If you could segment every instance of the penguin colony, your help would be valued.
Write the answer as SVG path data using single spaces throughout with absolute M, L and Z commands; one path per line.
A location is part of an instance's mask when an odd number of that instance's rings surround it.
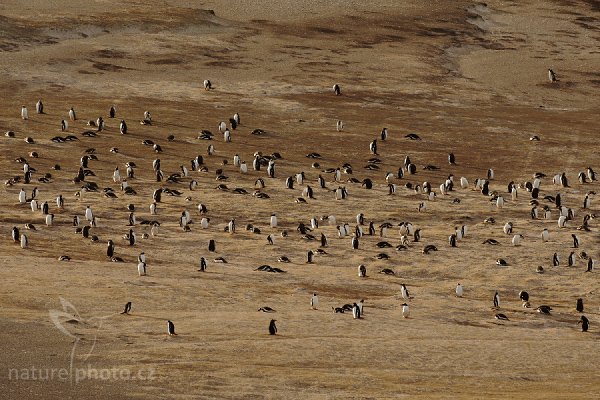
M 409 271 L 407 259 L 429 257 L 434 264 L 452 260 L 462 263 L 486 262 L 492 275 L 504 267 L 523 273 L 558 274 L 575 281 L 584 273 L 594 274 L 596 253 L 590 235 L 596 228 L 593 198 L 598 184 L 593 166 L 581 165 L 576 179 L 564 171 L 530 171 L 528 176 L 506 177 L 500 165 L 492 165 L 481 177 L 462 169 L 459 151 L 448 148 L 447 163 L 405 155 L 404 161 L 386 158 L 388 148 L 413 141 L 414 150 L 429 137 L 389 126 L 375 129 L 370 137 L 364 137 L 364 154 L 353 154 L 339 166 L 330 160 L 327 149 L 314 145 L 304 163 L 287 163 L 284 149 L 262 149 L 251 140 L 253 135 L 278 135 L 242 122 L 234 109 L 228 122 L 221 121 L 213 125 L 225 138 L 219 142 L 207 125 L 192 141 L 189 155 L 170 153 L 169 145 L 185 138 L 167 135 L 158 115 L 145 111 L 139 125 L 127 122 L 135 117 L 127 114 L 126 106 L 106 106 L 106 116 L 78 115 L 74 106 L 59 113 L 57 104 L 43 106 L 41 100 L 35 106 L 38 115 L 30 115 L 25 105 L 14 111 L 14 123 L 26 124 L 35 120 L 48 126 L 48 132 L 60 129 L 61 135 L 40 134 L 26 139 L 19 149 L 36 150 L 17 157 L 5 177 L 6 190 L 14 201 L 5 208 L 5 212 L 27 216 L 5 234 L 5 241 L 15 243 L 13 254 L 49 254 L 52 242 L 68 236 L 73 249 L 86 249 L 56 256 L 60 261 L 83 262 L 89 260 L 128 264 L 136 279 L 160 279 L 171 259 L 154 255 L 162 237 L 177 237 L 195 244 L 187 250 L 189 265 L 171 266 L 201 273 L 216 271 L 224 277 L 236 268 L 246 271 L 251 286 L 254 271 L 279 272 L 293 283 L 295 274 L 310 276 L 312 268 L 327 268 L 333 257 L 346 257 L 347 270 L 331 270 L 353 283 L 380 279 L 397 288 L 397 295 L 378 300 L 391 304 L 390 316 L 401 317 L 408 323 L 419 318 L 419 288 L 409 295 L 410 280 L 419 274 Z M 553 293 L 531 292 L 531 296 L 513 280 L 505 288 L 471 289 L 466 271 L 458 282 L 439 282 L 455 308 L 468 299 L 492 298 L 489 307 L 471 310 L 474 317 L 516 324 L 544 315 L 550 317 L 560 313 L 573 319 L 570 329 L 594 330 L 594 322 L 584 316 L 583 298 L 557 299 Z M 325 290 L 320 302 L 317 293 L 306 289 L 298 304 L 310 300 L 310 308 L 316 312 L 332 309 L 334 314 L 351 313 L 354 320 L 391 317 L 380 312 L 363 312 L 366 300 L 336 298 Z M 235 245 L 237 240 L 252 241 L 254 248 L 272 261 L 291 264 L 286 270 L 257 264 Z M 73 160 L 62 166 L 43 158 L 51 143 L 74 155 Z M 264 334 L 286 335 L 285 317 L 277 328 L 275 319 L 264 319 Z M 373 220 L 354 197 L 380 203 L 379 219 Z M 450 224 L 436 218 L 439 203 L 458 208 Z M 139 142 L 137 156 L 120 155 L 118 147 L 109 148 L 106 143 L 124 147 Z M 468 204 L 489 205 L 485 216 L 469 215 Z M 24 135 L 16 126 L 4 139 L 6 144 Z M 130 298 L 120 300 L 126 306 L 121 314 L 135 316 Z M 475 261 L 464 257 L 463 248 L 483 254 Z M 175 337 L 175 321 L 167 320 L 167 334 Z M 332 94 L 341 98 L 347 93 L 336 83 Z M 272 196 L 282 200 L 283 206 L 268 207 Z M 213 93 L 211 81 L 205 80 L 202 87 Z M 345 134 L 339 120 L 333 133 Z M 258 311 L 277 312 L 272 307 L 262 305 Z M 238 140 L 246 143 L 231 150 L 227 148 Z M 555 305 L 565 300 L 573 305 L 569 308 Z M 522 301 L 526 313 L 514 306 Z M 130 248 L 140 253 L 136 261 Z M 581 297 L 590 291 L 581 286 Z M 207 201 L 207 192 L 217 201 Z M 447 233 L 437 234 L 442 226 Z

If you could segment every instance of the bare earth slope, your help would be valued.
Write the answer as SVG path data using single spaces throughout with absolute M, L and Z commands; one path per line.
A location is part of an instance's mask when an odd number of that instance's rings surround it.
M 598 258 L 598 227 L 592 218 L 587 231 L 577 229 L 585 215 L 597 212 L 597 203 L 582 209 L 585 194 L 599 190 L 597 182 L 578 183 L 577 175 L 589 166 L 600 171 L 597 142 L 600 75 L 598 9 L 593 1 L 369 1 L 143 1 L 8 1 L 0 4 L 0 132 L 13 131 L 15 138 L 0 136 L 2 180 L 19 176 L 21 181 L 0 188 L 0 320 L 0 398 L 334 399 L 435 398 L 589 398 L 600 393 L 596 356 L 600 322 L 597 271 L 585 272 L 587 262 L 579 253 Z M 522 187 L 513 201 L 506 184 L 523 184 L 539 172 L 547 175 L 541 180 L 538 219 L 531 219 L 531 195 Z M 376 234 L 361 236 L 358 250 L 352 250 L 349 236 L 338 238 L 337 225 L 348 223 L 353 234 L 359 212 L 375 226 Z M 99 192 L 81 192 L 82 182 L 72 182 L 88 149 L 98 157 L 88 164 Z M 98 224 L 89 230 L 98 242 L 74 232 L 73 215 L 83 218 L 86 206 L 92 207 Z M 491 168 L 495 173 L 489 187 L 506 199 L 502 209 L 473 186 Z M 273 179 L 251 167 L 255 151 L 265 156 L 278 152 Z M 124 177 L 128 161 L 137 164 L 134 178 L 126 180 L 137 194 L 126 195 L 112 178 L 116 166 Z M 399 251 L 401 221 L 421 229 L 421 240 Z M 559 229 L 559 210 L 543 196 L 559 194 L 576 216 Z M 48 227 L 40 210 L 32 211 L 29 201 L 33 187 L 39 188 L 38 202 L 48 201 L 55 223 Z M 151 164 L 158 157 L 166 179 L 184 165 L 191 171 L 178 182 L 157 182 Z M 313 241 L 297 232 L 298 224 L 333 214 L 337 222 L 320 221 Z M 331 309 L 365 299 L 364 316 L 359 321 Z M 238 112 L 242 120 L 227 144 L 216 126 Z M 387 171 L 396 175 L 408 155 L 417 173 L 392 178 L 397 193 L 388 196 Z M 180 190 L 182 196 L 163 195 L 156 216 L 149 213 L 154 189 Z M 582 334 L 575 302 L 582 297 L 591 330 Z M 430 182 L 437 195 L 435 201 L 404 186 Z M 501 228 L 509 220 L 525 239 L 515 247 Z M 94 137 L 85 136 L 87 122 L 102 116 L 107 126 Z M 400 284 L 410 288 L 410 318 L 402 318 Z M 10 239 L 13 225 L 30 238 L 26 250 Z M 447 237 L 466 224 L 468 234 L 452 249 Z M 307 265 L 306 252 L 319 249 L 321 232 L 330 244 Z M 32 182 L 24 185 L 20 156 L 33 167 Z M 337 182 L 328 170 L 346 163 L 353 167 Z M 137 256 L 146 253 L 148 276 L 137 276 Z M 109 238 L 123 262 L 112 262 L 105 254 Z M 177 224 L 184 209 L 192 215 L 189 233 Z M 455 189 L 444 196 L 438 186 L 453 174 Z M 267 200 L 253 196 L 258 178 L 264 179 Z M 285 179 L 302 172 L 306 180 L 287 190 Z M 202 154 L 205 170 L 192 172 L 190 160 Z M 565 172 L 570 186 L 553 185 L 552 176 Z M 139 239 L 134 247 L 122 238 L 132 227 Z M 249 165 L 245 175 L 232 162 L 236 154 Z M 128 227 L 128 204 L 135 205 L 136 226 Z M 532 308 L 523 308 L 518 293 L 527 289 Z M 286 274 L 255 271 L 264 264 L 283 269 Z M 316 198 L 296 203 L 308 184 Z M 335 201 L 334 188 L 347 188 L 348 198 Z M 321 300 L 318 310 L 311 310 L 309 300 L 315 291 Z M 277 319 L 278 335 L 267 335 L 270 319 Z M 142 219 L 161 222 L 155 236 Z M 166 320 L 174 321 L 177 336 L 166 335 Z M 215 134 L 212 141 L 197 139 L 203 128 Z M 54 143 L 52 137 L 73 135 L 79 140 Z M 49 369 L 64 370 L 67 376 L 43 377 Z M 551 316 L 535 312 L 538 305 L 551 305 Z M 145 110 L 151 111 L 152 125 L 140 125 Z M 143 140 L 157 142 L 164 150 L 158 155 Z M 368 153 L 371 140 L 378 139 L 378 156 Z M 501 295 L 500 310 L 491 308 L 495 291 Z M 121 118 L 130 126 L 126 136 L 118 133 Z M 367 266 L 367 278 L 356 276 L 359 263 Z M 208 260 L 207 272 L 198 272 L 200 256 Z M 129 300 L 133 305 L 131 315 L 118 314 Z M 20 188 L 26 189 L 28 203 L 18 204 Z M 34 112 L 37 99 L 44 101 L 45 114 Z M 385 222 L 393 224 L 381 238 L 378 226 Z M 465 288 L 462 299 L 453 294 L 458 282 Z M 577 254 L 576 266 L 566 266 L 570 252 Z M 556 71 L 558 82 L 548 82 L 547 69 Z M 29 120 L 19 118 L 22 104 L 29 109 Z M 105 197 L 102 188 L 113 187 L 116 198 Z M 368 177 L 375 183 L 371 191 L 360 185 Z M 203 91 L 202 80 L 211 79 L 213 90 Z M 279 218 L 276 229 L 268 225 L 273 212 Z M 66 201 L 62 210 L 54 202 L 60 193 Z M 223 231 L 234 217 L 236 233 Z M 545 227 L 551 232 L 548 243 L 539 236 Z M 216 253 L 207 251 L 210 238 L 217 242 Z M 319 174 L 328 182 L 325 190 L 316 183 Z M 210 217 L 209 228 L 201 229 L 200 218 Z M 111 377 L 93 376 L 93 372 L 111 370 Z M 275 314 L 257 312 L 262 306 L 275 308 Z M 108 118 L 109 106 L 116 105 L 116 119 Z M 379 138 L 383 126 L 390 131 L 386 141 Z M 573 248 L 572 233 L 580 238 L 580 248 Z M 500 242 L 496 246 L 481 244 L 490 237 Z M 68 119 L 68 130 L 61 133 L 60 120 Z M 421 252 L 429 244 L 437 246 L 438 252 Z M 560 266 L 552 266 L 553 253 L 560 255 Z M 470 181 L 467 189 L 459 186 L 462 175 Z M 197 212 L 200 202 L 208 208 L 206 216 Z M 332 92 L 334 82 L 341 86 L 341 97 Z M 509 267 L 496 266 L 498 257 L 507 260 Z M 393 248 L 377 248 L 379 241 L 388 241 Z M 450 151 L 456 156 L 456 165 L 447 164 Z M 497 312 L 507 315 L 510 321 L 495 320 Z M 372 156 L 382 161 L 367 170 Z M 344 131 L 335 131 L 338 119 L 344 122 Z M 408 133 L 417 133 L 422 140 L 408 140 Z M 31 367 L 46 372 L 32 378 Z M 260 229 L 260 234 L 246 229 L 248 223 Z M 219 168 L 227 180 L 215 181 Z M 67 118 L 73 106 L 78 120 Z M 543 219 L 544 204 L 552 213 Z M 291 263 L 276 262 L 284 254 Z M 38 180 L 50 172 L 47 184 Z M 378 273 L 391 268 L 395 275 Z M 390 260 L 375 258 L 385 252 Z

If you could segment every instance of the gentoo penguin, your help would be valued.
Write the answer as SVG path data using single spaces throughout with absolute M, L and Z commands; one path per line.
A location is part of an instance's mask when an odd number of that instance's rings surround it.
M 586 272 L 591 272 L 593 269 L 594 265 L 594 261 L 590 256 L 588 259 Z
M 39 114 L 44 114 L 44 106 L 41 99 L 40 98 L 36 104 L 36 112 Z
M 487 179 L 489 180 L 493 180 L 494 178 L 494 170 L 492 169 L 488 169 L 487 174 Z
M 495 308 L 499 308 L 500 302 L 500 297 L 498 292 L 496 291 L 493 298 L 493 307 Z
M 73 107 L 71 107 L 68 113 L 70 119 L 72 120 L 76 120 L 76 115 Z
M 240 117 L 239 113 L 236 113 L 234 114 L 232 119 L 234 120 L 237 125 L 240 125 Z
M 270 160 L 267 167 L 267 174 L 270 178 L 274 178 L 275 176 L 275 164 L 273 160 Z
M 48 215 L 49 213 L 49 206 L 47 202 L 48 201 L 44 201 L 41 206 L 41 210 L 43 215 Z
M 548 69 L 548 77 L 550 82 L 553 83 L 557 81 L 557 79 L 556 75 L 552 69 Z
M 119 129 L 120 133 L 124 135 L 127 134 L 127 125 L 125 121 L 126 120 L 121 120 L 119 125 Z
M 207 267 L 207 262 L 205 258 L 203 257 L 201 257 L 200 260 L 199 270 L 197 271 L 204 272 L 205 272 Z
M 19 242 L 20 238 L 20 233 L 18 228 L 17 227 L 13 227 L 11 231 L 11 236 L 14 242 Z
M 570 267 L 575 266 L 576 261 L 575 252 L 571 252 L 568 258 L 568 266 Z
M 462 297 L 463 293 L 463 288 L 461 284 L 459 283 L 458 283 L 455 289 L 456 296 L 458 297 Z
M 364 299 L 361 299 L 357 304 L 359 308 L 360 314 L 361 316 L 364 315 Z
M 61 120 L 61 131 L 64 132 L 68 130 L 68 123 L 65 119 Z
M 124 310 L 120 313 L 123 314 L 129 314 L 130 310 L 131 312 L 132 302 L 127 302 L 124 307 Z
M 589 180 L 591 181 L 595 181 L 596 179 L 595 173 L 591 167 L 588 167 L 587 170 L 587 175 Z
M 210 90 L 212 89 L 212 85 L 210 80 L 206 79 L 203 82 L 203 86 L 206 91 Z
M 385 128 L 382 128 L 380 135 L 382 141 L 383 141 L 387 140 L 388 136 L 388 128 L 384 127 Z
M 136 234 L 134 233 L 132 229 L 131 230 L 130 228 L 128 237 L 129 239 L 129 245 L 132 246 L 136 244 Z
M 275 214 L 271 214 L 270 221 L 270 227 L 272 228 L 276 228 L 277 226 L 277 218 Z
M 513 226 L 512 222 L 508 222 L 504 225 L 503 230 L 503 232 L 508 235 L 512 233 Z
M 58 195 L 56 199 L 56 203 L 58 208 L 64 208 L 64 199 L 62 195 L 60 194 Z
M 582 300 L 582 298 L 578 298 L 576 304 L 576 311 L 581 312 L 585 311 L 584 310 L 583 298 Z
M 20 241 L 20 245 L 22 249 L 26 249 L 24 248 L 28 247 L 28 239 L 26 235 L 25 234 L 21 234 Z
M 141 252 L 138 257 L 138 262 L 144 262 L 145 264 L 146 260 L 146 257 L 145 252 Z
M 150 204 L 150 211 L 151 215 L 156 215 L 157 213 L 157 207 L 156 202 L 152 202 L 154 203 Z
M 28 111 L 25 105 L 23 105 L 21 111 L 21 116 L 23 120 L 27 120 L 28 118 Z
M 54 214 L 50 214 L 46 215 L 46 225 L 48 226 L 52 226 L 53 224 L 54 218 Z
M 582 324 L 582 332 L 587 332 L 589 328 L 589 321 L 586 317 L 582 315 L 578 323 L 578 324 Z
M 94 218 L 93 213 L 90 207 L 91 206 L 86 206 L 85 214 L 86 220 L 90 221 Z
M 577 235 L 575 234 L 570 235 L 572 236 L 573 240 L 573 248 L 579 248 L 579 239 Z
M 523 301 L 524 302 L 528 302 L 529 300 L 529 296 L 528 292 L 524 291 L 520 291 L 519 294 L 519 299 Z
M 144 262 L 139 262 L 137 267 L 138 269 L 139 276 L 145 276 L 146 274 L 146 263 Z
M 114 118 L 116 114 L 116 107 L 113 105 L 112 104 L 109 110 L 109 118 Z
M 112 258 L 114 255 L 114 251 L 115 247 L 113 242 L 112 240 L 108 240 L 107 245 L 107 251 L 106 253 L 107 257 Z
M 211 252 L 215 252 L 216 250 L 216 244 L 214 239 L 210 239 L 209 242 L 208 246 L 208 250 Z
M 361 317 L 360 307 L 356 304 L 358 303 L 353 303 L 352 310 L 354 320 L 355 319 L 360 319 Z
M 120 182 L 121 180 L 120 172 L 118 166 L 117 166 L 114 171 L 113 174 L 113 181 L 116 183 Z
M 234 219 L 231 219 L 228 224 L 228 230 L 231 234 L 235 233 L 236 226 L 235 221 Z
M 355 236 L 353 236 L 351 240 L 351 243 L 352 249 L 357 250 L 359 246 L 359 241 L 357 237 Z
M 366 277 L 366 266 L 362 264 L 358 266 L 358 277 Z
M 161 202 L 162 192 L 163 192 L 162 188 L 161 188 L 154 190 L 152 197 L 153 197 L 153 201 L 157 203 Z
M 405 284 L 401 284 L 401 295 L 403 299 L 407 300 L 411 299 L 410 295 Z
M 245 174 L 247 173 L 248 169 L 247 164 L 245 162 L 241 162 L 239 168 L 240 166 L 240 173 Z
M 328 243 L 328 240 L 325 234 L 323 233 L 321 233 L 320 241 L 321 243 L 321 247 L 327 247 Z
M 306 263 L 310 264 L 313 263 L 313 259 L 314 253 L 312 250 L 309 250 L 307 253 L 307 259 Z
M 377 139 L 375 139 L 370 143 L 369 148 L 371 154 L 377 155 Z
M 407 303 L 403 303 L 402 306 L 402 314 L 403 318 L 408 318 L 409 316 L 410 310 L 409 312 L 409 307 Z
M 19 203 L 23 204 L 26 203 L 26 193 L 24 189 L 21 189 L 19 193 L 18 200 L 19 198 Z
M 80 225 L 80 217 L 78 216 L 73 216 L 73 220 L 72 225 L 76 227 Z
M 169 320 L 167 322 L 167 331 L 169 336 L 173 336 L 178 334 L 175 333 L 175 328 L 173 322 Z
M 318 296 L 316 293 L 313 293 L 310 303 L 311 307 L 313 310 L 317 310 L 318 308 L 319 301 Z
M 277 320 L 271 319 L 268 330 L 270 335 L 276 335 L 277 332 L 276 321 Z
M 509 321 L 508 317 L 504 314 L 502 313 L 499 313 L 495 314 L 495 319 L 500 320 Z
M 497 208 L 503 208 L 504 204 L 504 198 L 502 196 L 498 196 L 496 200 L 496 204 Z
M 558 255 L 559 254 L 555 252 L 552 259 L 553 265 L 554 266 L 559 266 L 560 264 L 560 259 Z
M 567 217 L 563 215 L 561 215 L 558 220 L 558 225 L 560 228 L 564 228 L 566 225 Z
M 449 243 L 450 247 L 456 247 L 457 239 L 457 235 L 455 234 L 451 234 L 449 237 Z
M 524 237 L 523 235 L 519 234 L 518 235 L 514 235 L 511 242 L 513 246 L 519 246 L 521 242 Z
M 207 229 L 209 225 L 210 218 L 204 217 L 203 217 L 200 222 L 201 228 L 203 229 Z
M 339 85 L 338 84 L 334 84 L 333 86 L 333 90 L 336 96 L 340 96 L 341 94 L 341 90 Z
M 129 215 L 128 222 L 128 226 L 134 226 L 136 224 L 136 220 L 135 215 L 132 211 Z
M 542 237 L 543 242 L 548 242 L 549 238 L 549 232 L 547 228 L 543 230 L 541 234 L 541 239 Z

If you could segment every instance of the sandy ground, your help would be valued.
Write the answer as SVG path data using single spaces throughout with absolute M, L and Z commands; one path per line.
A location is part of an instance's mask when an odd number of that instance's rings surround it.
M 0 398 L 291 399 L 480 398 L 589 398 L 600 394 L 596 355 L 600 303 L 596 272 L 585 273 L 586 259 L 566 267 L 570 251 L 598 258 L 598 229 L 593 218 L 588 232 L 577 229 L 584 215 L 596 213 L 597 203 L 582 209 L 585 193 L 598 190 L 598 182 L 579 184 L 577 174 L 590 166 L 600 171 L 596 142 L 600 54 L 597 4 L 591 1 L 468 2 L 372 1 L 171 1 L 117 2 L 113 0 L 57 2 L 7 0 L 0 5 L 0 132 L 14 131 L 15 138 L 0 137 L 2 180 L 23 175 L 22 156 L 35 170 L 31 184 L 4 185 L 0 194 L 0 339 Z M 306 251 L 320 247 L 295 231 L 299 223 L 330 214 L 354 229 L 358 212 L 374 223 L 378 234 L 360 238 L 359 250 L 351 250 L 350 237 L 338 238 L 336 226 L 323 221 L 311 234 L 330 238 L 326 253 L 305 264 Z M 514 201 L 506 191 L 507 183 L 532 181 L 535 172 L 543 173 L 539 202 L 552 210 L 551 218 L 530 219 L 530 194 L 522 188 Z M 98 159 L 89 162 L 89 181 L 114 189 L 118 198 L 106 198 L 101 191 L 79 193 L 82 183 L 73 183 L 81 156 L 92 147 Z M 208 171 L 192 171 L 178 183 L 156 182 L 151 164 L 158 156 L 166 178 L 199 154 Z M 96 243 L 77 234 L 70 221 L 91 205 L 97 218 Z M 55 215 L 54 225 L 46 227 L 43 213 L 17 201 L 22 187 L 30 198 L 34 186 Z M 281 153 L 274 179 L 250 167 L 254 152 Z M 489 186 L 507 201 L 501 210 L 472 185 L 492 167 L 496 173 Z M 111 177 L 117 165 L 124 177 L 127 162 L 137 163 L 135 178 L 128 181 L 138 194 L 125 195 Z M 389 196 L 385 173 L 396 173 L 408 154 L 418 173 L 393 180 L 399 190 Z M 422 239 L 397 252 L 403 220 L 421 229 Z M 576 217 L 559 230 L 559 211 L 543 196 L 559 194 Z M 370 143 L 387 126 L 389 139 L 378 142 L 379 170 L 366 170 Z M 180 198 L 164 195 L 156 216 L 149 215 L 152 192 L 159 187 L 181 190 Z M 121 237 L 129 231 L 127 204 L 136 206 L 138 244 L 130 246 Z M 333 313 L 331 308 L 365 299 L 363 319 Z M 216 125 L 238 112 L 242 119 L 226 144 Z M 428 181 L 438 194 L 436 201 L 403 186 Z M 400 286 L 404 282 L 411 292 L 410 318 L 402 319 Z M 582 334 L 575 299 L 583 298 L 591 330 Z M 337 182 L 324 170 L 350 163 L 353 171 Z M 107 127 L 94 138 L 81 135 L 99 115 Z M 524 241 L 515 247 L 501 227 L 510 220 Z M 13 225 L 29 237 L 29 248 L 22 249 L 10 239 Z M 454 249 L 448 245 L 448 236 L 465 224 L 469 233 Z M 34 378 L 32 370 L 65 370 L 67 377 Z M 136 258 L 142 250 L 147 256 L 148 276 L 138 277 Z M 112 238 L 123 264 L 106 258 L 106 242 Z M 62 133 L 59 124 L 72 106 L 79 117 Z M 257 178 L 264 179 L 269 200 L 252 196 Z M 306 181 L 286 190 L 285 178 L 304 171 Z M 456 190 L 442 196 L 438 187 L 452 173 Z M 200 229 L 199 202 L 208 207 L 209 229 Z M 191 212 L 190 233 L 177 226 L 183 210 Z M 571 187 L 553 186 L 552 177 L 565 171 Z M 307 184 L 314 188 L 315 198 L 296 204 Z M 332 189 L 345 185 L 350 197 L 336 202 Z M 246 175 L 232 164 L 235 153 L 250 166 Z M 254 271 L 263 263 L 288 271 L 282 274 Z M 148 226 L 138 222 L 152 218 L 162 223 L 155 237 Z M 522 308 L 518 292 L 528 290 L 532 308 Z M 372 178 L 372 191 L 346 180 Z M 75 134 L 79 141 L 53 143 L 50 138 Z M 145 138 L 162 145 L 160 155 L 141 143 Z M 213 141 L 196 139 L 203 128 L 216 134 Z M 166 336 L 166 320 L 174 321 L 178 336 Z M 150 127 L 138 124 L 146 109 L 153 115 Z M 543 304 L 554 307 L 551 315 L 540 315 L 534 309 Z M 266 331 L 272 317 L 280 330 L 273 338 Z M 320 295 L 318 311 L 308 305 L 313 291 Z M 119 135 L 118 120 L 126 119 L 130 133 Z M 232 217 L 237 221 L 237 233 L 223 232 Z M 379 237 L 379 224 L 393 223 L 384 238 Z M 35 102 L 42 98 L 46 114 L 35 114 Z M 207 272 L 197 272 L 200 256 L 208 260 Z M 491 307 L 495 291 L 502 297 L 499 311 Z M 357 277 L 358 264 L 366 264 L 368 278 Z M 134 304 L 130 315 L 119 314 L 127 300 Z M 440 249 L 425 256 L 421 249 L 430 243 Z M 462 299 L 453 294 L 458 281 L 465 287 Z M 20 105 L 29 107 L 29 120 L 20 119 Z M 559 82 L 548 82 L 547 68 L 555 70 Z M 117 118 L 107 118 L 110 104 L 117 105 Z M 206 250 L 210 238 L 218 243 L 215 254 Z M 573 249 L 571 234 L 578 234 L 581 248 Z M 461 175 L 470 180 L 467 190 L 457 184 Z M 270 214 L 278 215 L 279 226 L 269 227 Z M 264 305 L 276 309 L 272 315 L 256 311 Z M 380 250 L 375 244 L 385 240 L 395 247 Z M 203 91 L 202 80 L 211 79 L 213 90 Z M 101 372 L 75 380 L 81 370 Z M 62 193 L 65 207 L 58 209 L 54 199 Z M 318 188 L 318 175 L 327 179 L 327 189 Z M 551 266 L 554 252 L 560 254 L 560 267 Z M 539 237 L 545 227 L 551 232 L 547 243 Z M 497 312 L 507 314 L 509 322 L 493 319 Z M 332 94 L 333 83 L 341 85 L 342 96 Z M 500 241 L 497 246 L 481 244 L 488 237 Z M 344 132 L 336 132 L 336 120 L 344 121 Z M 305 158 L 309 152 L 320 152 L 322 159 Z M 497 267 L 497 258 L 508 260 L 509 267 Z M 409 133 L 418 133 L 420 142 L 404 138 Z M 447 164 L 450 151 L 456 155 L 456 165 Z M 247 223 L 259 228 L 260 234 L 245 230 Z M 215 181 L 217 168 L 229 179 Z M 267 245 L 267 234 L 274 234 L 275 245 Z M 233 188 L 244 188 L 249 194 L 233 194 Z M 393 269 L 395 276 L 378 273 L 385 268 Z M 195 190 L 188 189 L 191 178 L 199 183 Z M 214 257 L 225 257 L 227 264 L 214 263 Z M 378 253 L 387 253 L 389 260 L 375 259 Z M 48 184 L 37 180 L 50 172 Z M 284 254 L 292 263 L 276 262 Z M 223 182 L 230 191 L 214 189 Z M 103 380 L 103 371 L 117 372 Z M 63 330 L 50 317 L 56 314 Z M 250 134 L 259 127 L 265 135 Z M 428 209 L 416 211 L 422 201 Z

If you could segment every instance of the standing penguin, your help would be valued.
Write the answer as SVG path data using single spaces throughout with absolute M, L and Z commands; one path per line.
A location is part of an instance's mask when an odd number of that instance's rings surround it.
M 131 228 L 129 231 L 128 240 L 129 238 L 129 245 L 132 246 L 136 244 L 136 235 Z
M 352 312 L 354 320 L 355 319 L 359 319 L 361 318 L 361 314 L 359 306 L 358 307 L 357 303 L 353 303 Z
M 276 335 L 277 331 L 277 328 L 275 323 L 277 321 L 273 319 L 271 319 L 268 330 L 270 335 Z
M 26 235 L 25 234 L 21 234 L 20 241 L 20 245 L 22 249 L 24 249 L 28 247 L 28 239 Z
M 560 259 L 558 255 L 559 254 L 555 252 L 553 255 L 552 262 L 553 262 L 553 266 L 559 266 L 560 264 Z
M 270 160 L 267 167 L 267 173 L 270 178 L 274 178 L 275 176 L 275 164 L 273 160 Z
M 113 242 L 112 240 L 108 240 L 107 245 L 107 251 L 106 253 L 107 257 L 112 258 L 114 255 L 114 251 L 115 247 Z
M 403 303 L 402 306 L 402 315 L 404 318 L 408 318 L 409 316 L 410 311 L 409 310 L 409 305 L 407 303 Z
M 359 277 L 363 278 L 367 276 L 366 273 L 367 273 L 366 266 L 362 264 L 358 266 L 358 277 Z
M 338 84 L 334 84 L 333 86 L 333 90 L 336 96 L 340 96 L 341 94 L 341 90 L 339 85 Z
M 120 133 L 124 135 L 127 134 L 127 125 L 125 121 L 126 120 L 121 120 L 120 124 L 119 125 L 119 129 Z
M 146 263 L 144 262 L 139 262 L 137 267 L 138 269 L 139 276 L 146 276 Z
M 583 300 L 582 298 L 578 298 L 576 304 L 576 309 L 578 312 L 582 312 L 584 311 L 584 307 Z
M 210 252 L 215 252 L 216 250 L 216 244 L 214 239 L 210 239 L 212 240 L 209 240 L 208 249 Z
M 496 291 L 494 296 L 493 299 L 493 304 L 494 308 L 499 308 L 500 301 L 500 297 L 498 292 Z
M 205 272 L 207 267 L 207 263 L 205 258 L 203 257 L 201 257 L 200 262 L 200 269 L 197 271 L 204 272 Z
M 169 320 L 167 322 L 167 331 L 169 336 L 173 336 L 178 334 L 175 333 L 175 328 L 173 322 Z
M 359 246 L 359 241 L 357 237 L 358 236 L 353 236 L 351 241 L 352 249 L 357 250 Z
M 553 83 L 557 81 L 557 78 L 555 73 L 552 69 L 548 69 L 548 77 L 550 82 Z
M 28 118 L 28 111 L 25 105 L 23 105 L 21 111 L 21 116 L 23 120 L 27 120 Z
M 570 235 L 572 236 L 573 240 L 573 248 L 579 248 L 579 239 L 577 235 L 575 234 Z
M 375 139 L 370 143 L 369 147 L 369 151 L 370 149 L 371 154 L 377 155 L 377 139 Z
M 40 98 L 36 104 L 36 112 L 39 114 L 44 114 L 44 106 L 41 99 Z
M 456 296 L 458 297 L 462 297 L 463 293 L 463 288 L 461 284 L 459 283 L 458 283 L 455 289 Z
M 68 113 L 69 117 L 71 120 L 75 120 L 77 119 L 76 116 L 75 112 L 73 107 L 71 107 Z
M 132 302 L 127 302 L 124 307 L 124 310 L 119 314 L 129 314 L 130 310 L 131 312 Z
M 270 220 L 270 224 L 271 228 L 276 228 L 277 226 L 277 216 L 275 214 L 271 214 Z
M 13 227 L 11 231 L 11 236 L 14 242 L 19 242 L 20 238 L 20 233 L 18 228 L 17 227 Z
M 581 324 L 582 324 L 582 332 L 587 332 L 589 328 L 589 321 L 586 317 L 582 315 L 578 323 Z
M 313 259 L 314 253 L 312 250 L 309 250 L 307 253 L 307 259 L 306 263 L 310 264 L 313 263 Z
M 318 295 L 315 293 L 313 293 L 310 303 L 313 310 L 317 310 L 319 302 Z
M 403 299 L 408 300 L 411 298 L 408 290 L 405 284 L 401 284 L 401 295 Z

